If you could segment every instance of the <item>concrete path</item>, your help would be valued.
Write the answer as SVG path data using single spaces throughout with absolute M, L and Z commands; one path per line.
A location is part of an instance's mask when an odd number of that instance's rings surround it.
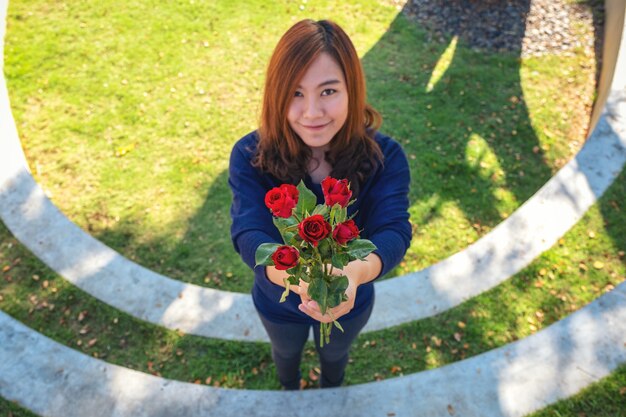
M 11 113 L 6 85 L 3 78 L 0 82 L 0 217 L 15 236 L 39 258 L 68 281 L 102 301 L 133 316 L 160 326 L 206 337 L 246 341 L 268 341 L 254 309 L 250 295 L 217 290 L 184 283 L 153 272 L 129 260 L 92 237 L 74 224 L 53 205 L 30 174 Z M 378 330 L 438 314 L 497 285 L 526 266 L 544 251 L 548 249 L 570 228 L 575 224 L 618 175 L 626 160 L 626 113 L 622 107 L 614 105 L 607 107 L 597 127 L 580 153 L 518 210 L 488 234 L 464 250 L 424 270 L 376 283 L 377 300 L 372 317 L 364 331 Z M 611 96 L 614 103 L 621 103 L 619 92 L 624 90 L 616 79 L 617 86 Z M 615 74 L 626 73 L 626 66 L 623 58 Z M 7 0 L 1 0 L 0 5 L 2 18 L 6 12 Z
M 125 417 L 284 416 L 323 417 L 334 416 L 414 416 L 513 417 L 522 416 L 563 398 L 573 395 L 592 382 L 607 375 L 620 364 L 626 362 L 626 282 L 567 318 L 527 338 L 480 355 L 433 370 L 377 382 L 334 389 L 291 392 L 222 389 L 163 379 L 110 364 L 90 357 L 50 340 L 0 312 L 0 396 L 15 401 L 41 415 L 52 417 Z
M 626 360 L 626 282 L 613 290 L 575 313 L 530 337 L 472 358 L 437 369 L 383 381 L 330 390 L 310 390 L 296 393 L 220 389 L 158 378 L 94 359 L 53 341 L 0 312 L 0 396 L 19 403 L 37 414 L 55 417 L 93 416 L 136 417 L 231 415 L 272 416 L 423 416 L 508 417 L 521 416 L 576 393 L 592 382 L 604 377 Z M 158 324 L 208 336 L 239 340 L 263 340 L 258 324 L 246 320 L 252 316 L 250 297 L 187 285 L 156 274 L 129 261 L 79 230 L 50 203 L 28 172 L 13 122 L 4 80 L 0 84 L 0 215 L 17 237 L 61 275 L 119 309 Z M 378 300 L 376 315 L 381 317 L 370 326 L 370 330 L 421 318 L 441 311 L 494 286 L 530 262 L 575 223 L 617 175 L 625 160 L 625 71 L 618 69 L 606 113 L 589 142 L 577 157 L 511 217 L 474 245 L 446 260 L 423 271 L 377 284 Z M 0 15 L 3 23 L 6 12 L 6 0 L 0 0 Z M 238 326 L 232 333 L 221 333 L 225 324 Z M 521 239 L 520 235 L 532 237 L 516 244 L 509 242 Z M 158 290 L 144 296 L 149 287 Z

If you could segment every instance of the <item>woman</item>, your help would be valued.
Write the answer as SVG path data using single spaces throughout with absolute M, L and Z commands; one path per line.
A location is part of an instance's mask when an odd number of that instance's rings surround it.
M 301 179 L 316 195 L 319 203 L 324 202 L 320 182 L 328 176 L 349 179 L 356 203 L 349 207 L 348 215 L 356 214 L 354 220 L 362 231 L 361 237 L 372 241 L 378 248 L 363 261 L 352 261 L 340 272 L 348 277 L 347 300 L 331 310 L 332 316 L 340 322 L 345 332 L 334 332 L 331 342 L 322 348 L 316 343 L 321 365 L 320 387 L 337 387 L 343 382 L 350 346 L 369 318 L 374 302 L 373 280 L 395 267 L 406 253 L 411 237 L 408 211 L 409 170 L 407 160 L 400 146 L 390 138 L 377 132 L 382 118 L 366 101 L 365 81 L 361 65 L 353 45 L 343 30 L 333 22 L 304 20 L 291 27 L 280 40 L 271 58 L 267 72 L 260 127 L 237 142 L 231 154 L 229 182 L 233 195 L 231 236 L 236 250 L 254 271 L 253 301 L 272 343 L 272 354 L 283 389 L 300 389 L 300 364 L 302 352 L 312 325 L 317 340 L 320 322 L 332 321 L 330 314 L 322 315 L 317 304 L 306 296 L 306 282 L 292 287 L 285 303 L 279 303 L 286 273 L 273 267 L 255 266 L 255 251 L 260 244 L 269 242 L 282 243 L 281 238 L 264 203 L 265 192 L 284 183 L 297 184 Z

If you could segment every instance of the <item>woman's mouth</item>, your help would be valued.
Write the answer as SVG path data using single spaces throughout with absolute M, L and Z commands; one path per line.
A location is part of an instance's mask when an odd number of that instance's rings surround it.
M 310 125 L 302 125 L 305 129 L 313 131 L 318 131 L 323 129 L 331 122 L 327 122 L 329 123 Z

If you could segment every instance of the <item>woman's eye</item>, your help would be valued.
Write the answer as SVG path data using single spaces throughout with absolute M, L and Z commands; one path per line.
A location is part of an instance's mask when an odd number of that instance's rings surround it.
M 323 90 L 321 95 L 324 96 L 332 95 L 332 94 L 336 93 L 336 90 L 334 89 L 326 89 L 324 90 Z
M 294 94 L 294 97 L 302 97 L 303 95 L 300 91 L 296 91 Z

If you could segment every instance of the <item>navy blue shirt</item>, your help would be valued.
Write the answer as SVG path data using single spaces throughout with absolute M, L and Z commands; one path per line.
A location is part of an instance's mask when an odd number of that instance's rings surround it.
M 285 302 L 279 303 L 284 288 L 271 282 L 266 275 L 265 266 L 255 267 L 255 251 L 261 243 L 283 243 L 280 235 L 273 223 L 271 213 L 264 203 L 264 198 L 267 191 L 282 184 L 280 180 L 253 167 L 251 162 L 255 154 L 258 139 L 256 132 L 252 132 L 238 141 L 232 150 L 229 168 L 229 183 L 233 196 L 231 208 L 232 227 L 231 236 L 235 249 L 250 268 L 254 270 L 255 277 L 252 294 L 255 306 L 262 315 L 271 321 L 279 323 L 315 323 L 314 319 L 299 310 L 300 296 L 291 291 Z M 358 212 L 354 219 L 360 230 L 362 238 L 371 240 L 377 247 L 376 253 L 382 261 L 382 275 L 394 268 L 405 255 L 411 240 L 411 230 L 408 211 L 409 202 L 408 198 L 410 175 L 407 159 L 400 145 L 389 137 L 376 132 L 375 139 L 384 154 L 384 162 L 361 184 L 360 191 L 355 203 L 348 207 L 348 215 Z M 354 309 L 338 320 L 348 319 L 362 312 L 374 301 L 374 281 L 358 286 Z M 308 175 L 303 180 L 308 188 L 316 194 L 319 204 L 324 202 L 321 185 L 314 183 Z

